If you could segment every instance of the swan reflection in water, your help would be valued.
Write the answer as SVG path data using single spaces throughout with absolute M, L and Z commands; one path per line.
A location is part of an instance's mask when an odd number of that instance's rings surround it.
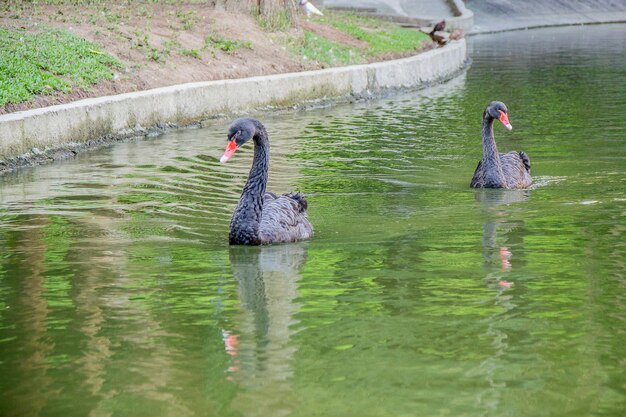
M 484 261 L 484 266 L 486 271 L 485 282 L 488 288 L 495 290 L 494 304 L 500 308 L 485 320 L 486 327 L 485 336 L 492 341 L 492 353 L 478 366 L 477 374 L 485 378 L 489 387 L 478 395 L 477 402 L 484 405 L 488 413 L 499 412 L 502 403 L 506 401 L 506 377 L 507 357 L 510 343 L 505 322 L 509 317 L 509 313 L 516 308 L 513 289 L 515 284 L 510 276 L 523 260 L 518 257 L 523 248 L 524 220 L 514 219 L 518 204 L 527 201 L 530 196 L 530 190 L 479 189 L 475 195 L 477 201 L 483 205 L 486 220 L 483 226 L 483 236 L 482 240 Z
M 476 192 L 476 200 L 483 205 L 487 219 L 483 226 L 483 253 L 485 260 L 485 265 L 488 270 L 486 281 L 491 284 L 495 282 L 501 287 L 510 288 L 514 283 L 504 279 L 507 273 L 512 270 L 513 247 L 522 243 L 522 238 L 517 231 L 523 229 L 524 224 L 523 220 L 511 220 L 511 212 L 515 210 L 511 204 L 527 201 L 530 195 L 530 191 L 521 189 L 517 190 L 481 189 Z
M 237 328 L 222 329 L 225 351 L 231 357 L 226 377 L 243 388 L 233 401 L 233 407 L 247 416 L 254 415 L 275 415 L 276 410 L 283 410 L 287 415 L 297 402 L 291 393 L 292 363 L 297 347 L 290 343 L 290 339 L 295 330 L 296 321 L 295 316 L 299 308 L 295 301 L 298 296 L 298 282 L 300 278 L 300 271 L 307 258 L 308 242 L 302 242 L 297 244 L 262 246 L 231 246 L 229 250 L 231 268 L 238 287 L 238 296 L 241 303 L 241 312 L 236 320 Z

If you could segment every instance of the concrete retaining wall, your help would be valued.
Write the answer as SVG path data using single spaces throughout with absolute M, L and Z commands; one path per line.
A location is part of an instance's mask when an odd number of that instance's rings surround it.
M 473 12 L 466 8 L 464 2 L 461 0 L 447 0 L 448 3 L 455 17 L 446 20 L 446 28 L 451 31 L 456 29 L 460 29 L 466 32 L 468 32 L 473 28 L 474 24 L 474 16 Z
M 170 124 L 183 125 L 220 115 L 268 107 L 285 107 L 321 100 L 342 101 L 379 96 L 394 89 L 418 88 L 454 76 L 464 67 L 467 57 L 465 40 L 460 40 L 449 45 L 408 58 L 372 64 L 241 79 L 192 83 L 138 92 L 78 101 L 73 103 L 8 114 L 0 116 L 0 173 L 19 166 L 56 159 L 55 148 L 81 148 L 87 142 L 108 136 L 114 138 L 139 135 L 145 127 Z
M 502 31 L 516 30 L 540 27 L 569 25 L 626 22 L 626 2 L 611 0 L 529 0 L 473 0 L 467 4 L 474 10 L 474 19 L 475 25 L 469 34 L 493 33 Z

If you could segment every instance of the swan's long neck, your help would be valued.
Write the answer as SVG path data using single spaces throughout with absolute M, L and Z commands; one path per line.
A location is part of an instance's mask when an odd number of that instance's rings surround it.
M 251 244 L 258 243 L 259 235 L 259 228 L 264 201 L 264 197 L 268 175 L 269 157 L 269 142 L 266 130 L 262 125 L 258 125 L 254 139 L 254 156 L 251 169 L 238 204 L 231 220 L 230 235 L 230 243 L 241 244 Z
M 483 114 L 482 131 L 483 153 L 483 163 L 486 183 L 491 186 L 502 186 L 506 183 L 503 172 L 499 153 L 497 149 L 493 131 L 493 126 L 494 118 L 489 115 L 487 111 Z

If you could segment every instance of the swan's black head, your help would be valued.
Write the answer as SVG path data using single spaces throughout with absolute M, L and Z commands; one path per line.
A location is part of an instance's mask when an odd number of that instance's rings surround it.
M 241 118 L 234 121 L 229 128 L 227 136 L 228 142 L 224 155 L 221 157 L 220 162 L 223 163 L 230 159 L 236 150 L 242 145 L 254 137 L 257 132 L 257 125 L 261 124 L 254 119 L 248 118 Z
M 509 130 L 513 129 L 508 119 L 508 110 L 506 106 L 503 102 L 498 101 L 494 101 L 489 104 L 485 110 L 485 113 L 489 115 L 491 118 L 500 120 L 505 127 Z

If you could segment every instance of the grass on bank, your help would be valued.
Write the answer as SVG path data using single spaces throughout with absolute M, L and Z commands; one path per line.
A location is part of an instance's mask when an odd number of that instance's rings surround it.
M 319 36 L 307 30 L 305 30 L 302 38 L 296 41 L 296 46 L 295 51 L 306 59 L 320 62 L 329 66 L 346 65 L 356 64 L 365 62 L 365 57 L 363 51 L 340 43 L 335 42 Z
M 74 88 L 87 88 L 102 80 L 110 79 L 114 76 L 112 69 L 122 67 L 117 60 L 104 52 L 96 45 L 63 30 L 50 30 L 37 33 L 0 28 L 0 106 L 10 103 L 18 103 L 28 101 L 38 94 L 48 94 L 58 91 L 66 92 Z
M 345 65 L 363 63 L 370 61 L 376 57 L 391 54 L 402 54 L 417 50 L 430 40 L 427 35 L 419 31 L 403 28 L 392 23 L 351 13 L 326 11 L 325 16 L 316 21 L 327 24 L 357 39 L 365 42 L 367 46 L 362 48 L 355 47 L 330 41 L 305 29 L 303 38 L 295 41 L 295 51 L 308 59 L 313 59 L 328 65 Z
M 418 49 L 424 41 L 428 41 L 429 37 L 425 34 L 416 30 L 401 27 L 393 23 L 378 19 L 358 15 L 354 13 L 331 13 L 322 21 L 344 32 L 368 43 L 369 47 L 367 53 L 373 56 L 388 53 L 402 53 L 412 51 Z
M 37 95 L 52 94 L 56 92 L 69 92 L 77 88 L 87 89 L 98 82 L 113 78 L 113 69 L 123 67 L 118 61 L 93 43 L 77 37 L 66 31 L 41 27 L 37 33 L 19 29 L 0 28 L 0 107 L 29 101 Z M 308 30 L 300 32 L 301 36 L 290 38 L 289 49 L 297 56 L 329 66 L 347 65 L 370 62 L 379 58 L 412 53 L 423 46 L 428 37 L 420 32 L 399 27 L 393 23 L 349 13 L 326 11 L 326 15 L 311 22 L 325 24 L 361 41 L 362 46 L 347 45 L 319 36 Z M 242 49 L 253 49 L 250 41 L 231 40 L 210 31 L 206 36 L 203 45 L 182 45 L 178 35 L 198 25 L 198 17 L 182 8 L 171 11 L 171 37 L 159 46 L 149 43 L 150 34 L 147 29 L 138 28 L 131 35 L 130 47 L 143 51 L 149 60 L 164 63 L 172 52 L 200 60 L 207 51 L 215 58 L 218 51 L 230 54 Z M 50 4 L 97 4 L 96 9 L 86 10 L 88 21 L 93 25 L 120 35 L 120 19 L 131 20 L 129 9 L 110 9 L 106 0 L 40 0 Z M 29 9 L 23 9 L 24 5 L 18 2 L 10 2 L 0 6 L 11 19 L 23 18 Z M 280 44 L 294 33 L 288 24 L 286 15 L 279 15 L 278 22 L 273 22 L 267 29 L 281 29 L 284 35 L 276 38 Z M 146 8 L 150 3 L 171 2 L 167 0 L 148 0 L 137 12 L 149 22 L 152 8 Z M 81 19 L 84 15 L 55 14 L 50 19 Z

